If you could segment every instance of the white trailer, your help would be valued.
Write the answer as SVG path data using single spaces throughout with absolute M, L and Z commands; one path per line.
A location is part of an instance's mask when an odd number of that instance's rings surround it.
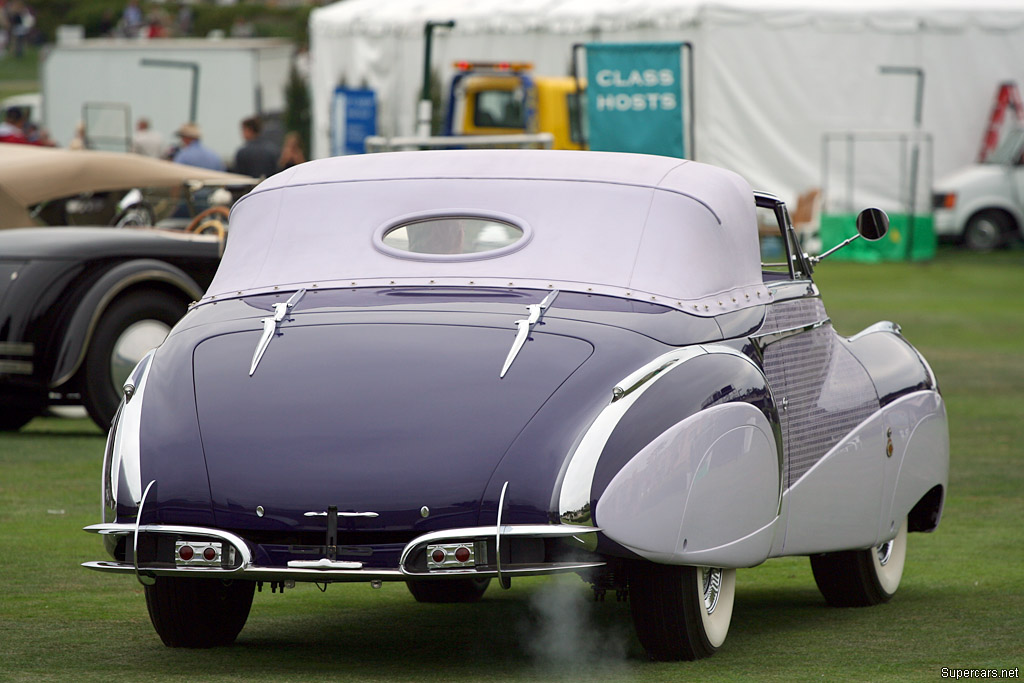
M 236 150 L 242 143 L 240 123 L 246 116 L 281 113 L 285 107 L 285 91 L 294 50 L 292 43 L 279 39 L 92 39 L 54 47 L 44 58 L 40 71 L 43 95 L 43 125 L 60 146 L 69 145 L 80 122 L 85 123 L 92 146 L 123 150 L 138 118 L 149 118 L 152 128 L 162 133 L 169 145 L 178 142 L 173 133 L 186 121 L 194 119 L 203 130 L 203 141 L 230 163 Z

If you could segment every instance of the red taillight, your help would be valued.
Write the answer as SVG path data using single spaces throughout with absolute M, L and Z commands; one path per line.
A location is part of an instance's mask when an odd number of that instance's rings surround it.
M 455 552 L 455 557 L 458 562 L 462 563 L 467 562 L 470 558 L 470 552 L 468 548 L 464 547 L 459 547 Z
M 184 545 L 179 548 L 178 553 L 181 560 L 186 561 L 190 561 L 194 555 L 194 551 L 192 547 L 188 545 Z
M 216 551 L 211 547 L 207 547 L 203 552 L 203 556 L 205 560 L 209 561 L 213 561 L 216 557 Z
M 436 548 L 432 553 L 431 558 L 435 564 L 442 564 L 446 557 L 446 554 L 444 550 L 440 548 Z

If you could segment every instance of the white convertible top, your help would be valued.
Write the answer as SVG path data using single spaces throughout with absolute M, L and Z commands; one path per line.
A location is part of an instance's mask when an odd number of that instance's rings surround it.
M 713 315 L 768 301 L 762 280 L 753 191 L 740 176 L 719 168 L 675 158 L 618 153 L 535 150 L 458 150 L 402 152 L 329 158 L 303 164 L 268 178 L 232 208 L 230 235 L 221 265 L 203 301 L 281 290 L 422 285 L 557 289 L 613 295 L 660 303 L 700 315 Z M 523 229 L 524 235 L 514 248 L 468 256 L 401 255 L 382 246 L 381 237 L 392 226 L 438 215 L 498 219 Z

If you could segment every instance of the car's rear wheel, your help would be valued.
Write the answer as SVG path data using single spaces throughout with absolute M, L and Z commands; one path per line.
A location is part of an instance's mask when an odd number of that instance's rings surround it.
M 967 248 L 976 251 L 989 251 L 999 248 L 1004 244 L 1012 226 L 1007 215 L 999 211 L 982 211 L 971 218 L 964 229 L 963 242 Z
M 89 345 L 83 367 L 82 401 L 90 416 L 101 429 L 108 430 L 121 398 L 121 387 L 135 365 L 150 349 L 160 344 L 175 323 L 186 311 L 182 301 L 162 292 L 149 290 L 131 293 L 114 302 L 102 315 Z
M 462 603 L 475 602 L 481 599 L 490 584 L 490 578 L 470 578 L 468 579 L 434 580 L 428 581 L 408 581 L 407 585 L 410 592 L 418 602 L 431 603 Z
M 650 658 L 661 661 L 694 660 L 710 656 L 724 643 L 730 625 L 735 595 L 735 569 L 663 565 L 642 561 L 631 568 L 629 578 L 629 600 L 634 623 L 639 640 Z
M 205 648 L 229 645 L 234 642 L 247 620 L 253 598 L 255 585 L 253 581 L 222 581 L 218 579 L 166 577 L 158 577 L 153 585 L 145 586 L 146 601 L 152 624 L 163 642 L 169 647 Z
M 852 607 L 869 606 L 889 601 L 898 588 L 904 569 L 907 545 L 908 526 L 905 518 L 896 536 L 890 541 L 866 550 L 836 552 L 810 556 L 810 560 L 816 584 L 828 604 L 837 607 Z

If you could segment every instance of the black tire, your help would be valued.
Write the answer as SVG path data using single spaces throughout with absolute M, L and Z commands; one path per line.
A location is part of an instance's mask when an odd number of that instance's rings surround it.
M 41 409 L 37 408 L 16 408 L 8 406 L 0 406 L 0 431 L 17 431 L 41 413 Z
M 962 240 L 965 247 L 973 251 L 991 251 L 1002 247 L 1006 242 L 1008 236 L 1012 229 L 1012 222 L 1004 212 L 989 210 L 980 212 L 970 218 L 964 229 Z
M 735 591 L 735 571 L 683 566 L 662 565 L 649 562 L 639 562 L 631 567 L 629 577 L 629 596 L 631 612 L 637 635 L 649 658 L 658 661 L 695 660 L 713 655 L 723 643 L 731 620 Z
M 905 519 L 896 537 L 891 541 L 867 550 L 845 551 L 810 556 L 811 565 L 816 584 L 828 604 L 835 607 L 863 607 L 888 602 L 895 593 L 901 579 L 905 561 L 907 541 L 907 523 Z
M 490 584 L 490 578 L 470 578 L 468 579 L 460 579 L 420 581 L 408 581 L 407 586 L 410 592 L 418 602 L 427 603 L 467 603 L 476 602 L 481 599 Z
M 186 306 L 184 301 L 165 293 L 153 290 L 132 292 L 114 301 L 102 315 L 89 344 L 82 370 L 81 394 L 83 403 L 89 415 L 101 429 L 108 430 L 121 398 L 123 382 L 130 370 L 148 349 L 136 349 L 119 361 L 114 360 L 115 349 L 121 348 L 130 328 L 148 330 L 143 334 L 155 347 L 162 339 L 157 330 L 170 329 L 185 312 Z M 116 383 L 112 376 L 115 367 L 120 368 L 125 377 Z
M 252 603 L 255 585 L 253 581 L 222 581 L 218 579 L 165 577 L 158 577 L 155 584 L 145 587 L 145 595 L 151 622 L 164 644 L 169 647 L 194 648 L 206 648 L 230 645 L 234 642 L 246 622 Z

